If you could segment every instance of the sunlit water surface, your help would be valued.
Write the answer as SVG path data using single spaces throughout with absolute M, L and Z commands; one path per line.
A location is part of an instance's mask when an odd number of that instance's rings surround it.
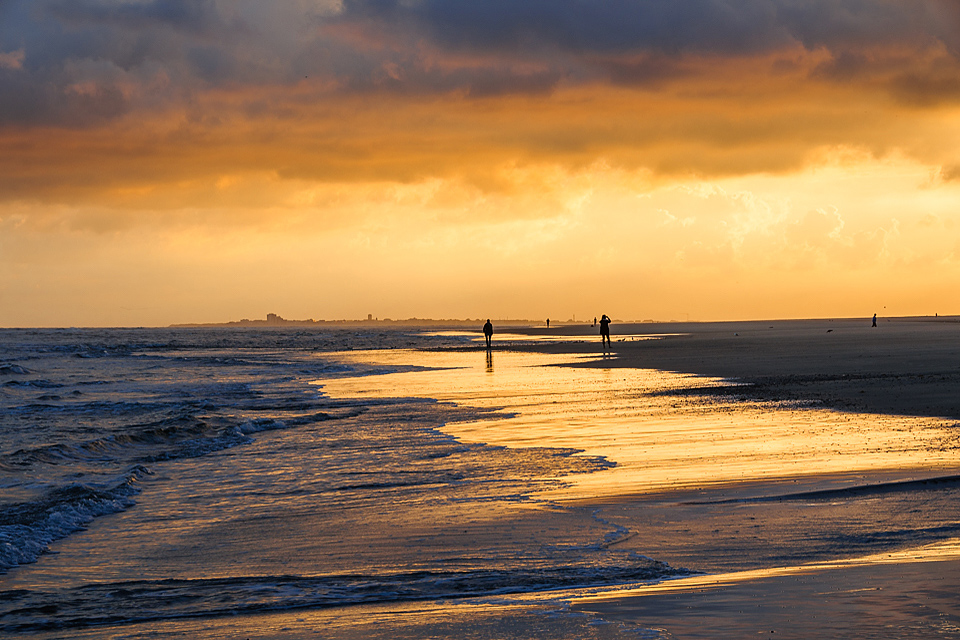
M 601 355 L 583 357 L 499 351 L 416 352 L 396 350 L 335 355 L 348 361 L 397 365 L 415 363 L 431 369 L 378 376 L 376 381 L 352 378 L 323 382 L 324 392 L 334 397 L 428 397 L 461 405 L 501 410 L 501 419 L 448 423 L 443 430 L 464 441 L 515 447 L 569 447 L 616 462 L 616 468 L 573 478 L 570 485 L 550 493 L 553 498 L 587 498 L 702 487 L 775 479 L 820 478 L 855 478 L 864 473 L 932 474 L 956 470 L 960 461 L 960 434 L 951 420 L 850 413 L 785 402 L 756 402 L 723 396 L 672 394 L 687 389 L 734 384 L 720 379 L 642 369 L 565 366 L 605 358 Z

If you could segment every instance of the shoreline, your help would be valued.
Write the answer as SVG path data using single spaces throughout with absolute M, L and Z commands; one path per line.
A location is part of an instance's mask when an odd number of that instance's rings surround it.
M 760 400 L 806 401 L 828 408 L 861 413 L 960 419 L 960 323 L 949 319 L 930 319 L 890 319 L 873 328 L 868 320 L 840 320 L 658 325 L 615 325 L 612 331 L 613 345 L 609 356 L 570 365 L 579 367 L 652 369 L 732 380 L 741 384 L 719 393 Z M 598 337 L 588 333 L 582 342 L 564 342 L 510 347 L 515 350 L 602 356 Z M 685 392 L 717 395 L 715 387 Z M 655 335 L 658 339 L 632 340 L 624 336 Z M 546 334 L 542 330 L 527 330 L 522 333 Z
M 901 550 L 872 554 L 854 545 L 841 548 L 836 561 L 772 565 L 759 560 L 757 569 L 724 570 L 722 557 L 708 574 L 661 581 L 598 596 L 572 599 L 571 610 L 618 624 L 657 630 L 666 638 L 735 638 L 759 635 L 784 638 L 960 638 L 960 606 L 954 596 L 960 587 L 960 559 L 956 536 L 930 545 L 905 539 Z M 953 321 L 890 320 L 873 329 L 868 321 L 833 321 L 671 326 L 656 340 L 614 340 L 610 356 L 570 366 L 612 369 L 647 368 L 726 379 L 739 384 L 718 392 L 735 400 L 794 401 L 851 413 L 960 420 L 960 327 Z M 889 474 L 855 474 L 839 479 L 840 491 L 808 496 L 807 503 L 823 505 L 851 490 L 849 480 L 861 485 L 852 491 L 908 488 L 902 477 L 946 477 L 931 466 L 926 474 L 923 469 L 892 470 Z M 768 519 L 793 523 L 780 535 L 816 538 L 818 521 L 806 522 L 801 499 L 791 513 L 789 501 L 772 497 L 762 509 Z M 657 508 L 657 502 L 679 504 L 681 493 L 596 500 L 595 507 L 626 514 L 625 519 L 642 523 L 642 512 Z M 703 546 L 722 548 L 729 531 L 746 525 L 732 511 L 722 516 L 716 503 L 706 507 L 707 522 L 685 523 L 712 540 Z M 750 504 L 749 494 L 764 494 L 786 485 L 765 481 L 752 486 L 730 486 L 732 505 Z M 581 355 L 600 351 L 596 342 L 538 345 L 537 350 Z M 646 542 L 653 553 L 670 560 L 671 532 L 647 528 L 659 540 Z M 958 499 L 952 489 L 927 491 L 928 499 L 945 507 Z M 685 395 L 718 395 L 717 387 L 704 387 L 669 392 Z M 651 326 L 618 326 L 621 334 L 650 333 Z M 825 518 L 862 518 L 855 509 Z M 904 517 L 892 503 L 887 517 Z M 960 425 L 952 426 L 959 432 L 950 447 L 960 446 Z M 873 533 L 855 527 L 853 531 L 868 539 Z M 947 515 L 947 531 L 959 525 Z M 685 496 L 695 502 L 697 491 Z
M 761 636 L 805 640 L 813 638 L 872 638 L 921 639 L 960 637 L 960 607 L 955 596 L 960 585 L 960 561 L 955 547 L 939 548 L 934 545 L 884 557 L 854 559 L 850 561 L 690 577 L 641 586 L 622 592 L 575 598 L 571 603 L 571 612 L 597 616 L 610 623 L 665 632 L 657 637 L 694 639 L 741 638 Z
M 729 485 L 637 494 L 617 491 L 551 514 L 571 514 L 617 534 L 598 543 L 600 551 L 643 556 L 698 571 L 700 575 L 604 589 L 530 592 L 529 596 L 476 598 L 294 610 L 117 625 L 78 630 L 76 638 L 197 637 L 297 638 L 320 633 L 339 638 L 504 637 L 572 637 L 740 638 L 760 634 L 794 638 L 881 637 L 911 638 L 960 637 L 960 612 L 955 595 L 960 587 L 960 471 L 937 473 L 930 458 L 922 469 L 891 468 L 881 473 L 828 473 L 817 465 L 810 476 L 782 476 L 749 482 L 732 475 Z M 511 379 L 511 361 L 526 361 L 520 372 L 541 378 L 587 389 L 590 379 L 616 378 L 616 368 L 655 369 L 729 379 L 742 383 L 731 392 L 768 400 L 790 394 L 825 408 L 893 406 L 895 416 L 912 416 L 925 409 L 942 418 L 950 411 L 960 350 L 960 326 L 934 323 L 891 323 L 880 332 L 855 321 L 760 323 L 661 328 L 661 340 L 628 340 L 629 330 L 649 334 L 651 325 L 615 326 L 612 356 L 531 369 L 539 351 L 557 355 L 600 355 L 599 339 L 587 334 L 582 342 L 500 344 L 484 368 L 482 348 L 458 354 L 477 374 L 453 390 L 498 397 L 483 386 L 507 381 L 506 389 L 525 389 L 523 378 Z M 448 531 L 480 543 L 503 538 L 505 521 L 518 528 L 510 535 L 525 536 L 568 523 L 530 513 L 528 519 L 488 518 Z M 110 529 L 150 514 L 133 508 L 62 544 L 55 560 L 69 564 L 69 549 L 82 552 L 84 540 L 100 534 L 109 539 Z M 445 372 L 468 369 L 428 368 L 398 373 L 409 388 L 428 395 L 430 375 L 449 385 Z M 572 441 L 585 442 L 585 427 L 598 416 L 586 410 L 579 424 L 568 410 L 559 422 Z M 211 528 L 182 548 L 193 555 L 197 539 L 223 550 L 223 529 Z M 925 472 L 952 480 L 928 487 L 904 482 L 906 476 L 921 477 Z M 718 395 L 717 387 L 697 386 L 667 393 Z M 286 571 L 306 573 L 304 556 L 298 555 Z M 379 378 L 382 393 L 396 393 L 393 383 Z M 475 434 L 489 436 L 491 423 L 481 421 Z M 369 377 L 349 378 L 361 388 L 371 388 Z M 743 432 L 745 413 L 729 414 Z M 641 459 L 649 475 L 651 458 L 645 448 Z M 286 534 L 300 526 L 285 516 Z M 251 529 L 249 540 L 258 542 L 261 529 Z M 266 448 L 274 437 L 268 434 L 257 440 Z M 518 432 L 535 440 L 537 433 L 525 428 Z M 673 435 L 677 423 L 670 423 L 664 432 Z M 802 447 L 811 444 L 789 432 Z M 170 540 L 157 553 L 169 554 Z M 602 399 L 620 397 L 604 390 Z M 849 487 L 867 483 L 866 492 Z M 626 407 L 638 396 L 624 396 Z M 716 463 L 695 453 L 704 464 Z

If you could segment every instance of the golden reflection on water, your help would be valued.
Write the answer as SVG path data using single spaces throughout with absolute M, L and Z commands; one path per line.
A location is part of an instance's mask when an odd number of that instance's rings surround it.
M 932 544 L 884 553 L 790 566 L 784 566 L 717 574 L 706 574 L 633 585 L 622 588 L 604 589 L 588 594 L 581 594 L 575 597 L 580 603 L 613 600 L 625 597 L 669 593 L 695 592 L 707 589 L 718 588 L 770 578 L 808 574 L 836 570 L 879 565 L 900 565 L 906 563 L 927 563 L 960 560 L 960 539 L 949 539 Z
M 324 391 L 334 397 L 425 397 L 483 408 L 502 408 L 505 414 L 501 419 L 446 424 L 444 431 L 463 441 L 515 447 L 556 447 L 582 449 L 586 454 L 604 456 L 618 464 L 611 470 L 570 478 L 574 484 L 551 498 L 587 498 L 803 476 L 893 471 L 956 469 L 960 464 L 958 441 L 953 424 L 937 419 L 848 413 L 779 403 L 744 402 L 721 398 L 662 394 L 667 390 L 725 384 L 722 380 L 643 369 L 552 366 L 576 361 L 577 356 L 485 351 L 431 352 L 388 350 L 336 354 L 336 358 L 367 363 L 436 367 L 431 370 L 324 381 Z

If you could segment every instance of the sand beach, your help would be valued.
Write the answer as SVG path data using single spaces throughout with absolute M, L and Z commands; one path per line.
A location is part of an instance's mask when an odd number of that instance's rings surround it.
M 611 356 L 585 366 L 646 368 L 736 379 L 752 386 L 752 395 L 813 400 L 836 408 L 879 413 L 960 418 L 960 394 L 956 393 L 960 376 L 960 318 L 948 317 L 879 319 L 878 328 L 871 327 L 871 318 L 711 323 L 615 324 L 613 330 L 614 347 Z M 593 342 L 555 344 L 550 350 L 583 353 L 597 352 L 599 337 Z M 591 328 L 576 325 L 565 330 L 572 335 L 587 333 Z M 663 336 L 661 340 L 639 341 L 635 336 Z
M 774 414 L 794 405 L 802 415 L 822 410 L 842 418 L 825 437 L 801 430 L 791 437 L 802 452 L 768 453 L 778 471 L 709 477 L 711 461 L 700 470 L 700 482 L 674 474 L 674 483 L 644 484 L 656 473 L 640 457 L 628 464 L 644 479 L 619 483 L 596 473 L 559 500 L 588 506 L 628 532 L 613 544 L 682 567 L 694 567 L 703 574 L 598 594 L 561 596 L 573 610 L 645 637 L 680 638 L 960 638 L 960 545 L 960 383 L 960 323 L 951 318 L 883 319 L 875 329 L 867 319 L 615 326 L 610 353 L 576 362 L 575 367 L 605 371 L 650 370 L 702 376 L 707 384 L 674 389 L 666 395 L 678 398 L 711 397 L 778 407 Z M 576 340 L 586 327 L 556 327 L 549 333 L 539 328 L 518 333 L 561 338 L 555 342 L 511 343 L 511 351 L 594 357 L 600 350 L 597 336 Z M 517 428 L 500 428 L 501 438 L 492 438 L 489 428 L 449 427 L 460 437 L 522 447 L 538 425 L 521 421 Z M 602 451 L 621 462 L 631 456 L 613 454 L 584 432 L 584 420 L 572 415 L 558 421 L 574 425 L 575 435 L 562 443 L 578 442 L 589 452 Z M 518 625 L 503 637 L 536 637 L 518 616 Z M 882 433 L 890 438 L 879 451 L 865 444 Z M 939 429 L 935 440 L 924 445 L 913 437 Z M 722 425 L 704 438 L 728 437 Z M 735 382 L 736 386 L 716 386 L 717 378 Z M 560 366 L 559 380 L 571 375 Z M 788 458 L 798 454 L 800 469 Z M 750 420 L 742 412 L 732 420 Z
M 956 541 L 905 548 L 894 552 L 858 555 L 854 538 L 871 539 L 870 521 L 890 520 L 905 531 L 918 525 L 910 518 L 925 508 L 942 529 L 957 534 L 955 505 L 960 478 L 941 467 L 905 469 L 892 460 L 888 468 L 853 474 L 845 478 L 811 477 L 806 481 L 851 488 L 793 495 L 788 482 L 777 481 L 764 486 L 727 486 L 724 498 L 701 501 L 703 507 L 712 500 L 740 506 L 758 505 L 746 495 L 784 495 L 784 499 L 767 501 L 763 521 L 780 521 L 781 546 L 799 545 L 821 536 L 839 541 L 844 526 L 852 527 L 834 562 L 776 566 L 775 558 L 766 558 L 764 569 L 735 571 L 678 580 L 578 602 L 575 609 L 593 612 L 607 620 L 637 623 L 663 630 L 664 637 L 701 638 L 789 637 L 796 638 L 960 638 L 960 562 Z M 653 368 L 735 379 L 745 386 L 728 390 L 731 394 L 766 400 L 798 400 L 863 416 L 878 415 L 926 416 L 960 420 L 960 326 L 955 319 L 913 318 L 882 321 L 873 329 L 868 319 L 657 327 L 657 332 L 680 334 L 653 341 L 616 341 L 611 357 L 587 366 Z M 755 548 L 746 558 L 731 559 L 728 553 L 747 551 L 742 547 L 728 549 L 722 542 L 730 529 L 747 525 L 739 515 L 717 515 L 723 509 L 717 503 L 707 519 L 701 514 L 683 519 L 683 530 L 704 541 L 699 557 L 715 553 L 717 568 L 760 560 Z M 618 507 L 626 511 L 647 509 L 655 499 L 620 500 Z M 857 490 L 874 495 L 870 505 L 850 499 Z M 909 494 L 918 490 L 925 494 L 920 508 Z M 955 449 L 960 443 L 959 431 L 944 446 Z M 643 333 L 643 325 L 622 328 L 627 333 Z M 663 531 L 651 538 L 668 537 L 671 532 Z M 912 481 L 932 477 L 930 483 Z
M 350 350 L 301 355 L 298 371 L 318 357 L 335 373 L 309 383 L 329 406 L 317 426 L 260 431 L 250 443 L 199 457 L 153 462 L 134 507 L 93 521 L 83 531 L 51 544 L 51 552 L 3 577 L 5 592 L 75 616 L 70 638 L 746 638 L 959 638 L 960 628 L 960 324 L 948 319 L 892 319 L 875 328 L 861 320 L 612 326 L 613 347 L 605 353 L 588 325 L 498 330 L 490 352 L 470 340 L 457 346 Z M 327 439 L 362 433 L 369 469 L 334 468 Z M 23 607 L 8 614 L 33 638 L 64 637 Z M 109 596 L 117 617 L 82 617 Z M 397 447 L 428 454 L 394 461 Z M 327 489 L 328 476 L 355 484 Z

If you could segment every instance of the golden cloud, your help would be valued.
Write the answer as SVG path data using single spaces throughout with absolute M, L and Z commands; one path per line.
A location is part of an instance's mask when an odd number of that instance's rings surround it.
M 303 82 L 294 87 L 212 89 L 183 108 L 139 112 L 92 128 L 8 127 L 0 130 L 0 142 L 7 151 L 0 160 L 0 198 L 162 210 L 182 207 L 260 209 L 282 206 L 306 185 L 378 182 L 413 183 L 437 178 L 461 180 L 488 192 L 519 192 L 532 187 L 504 167 L 557 166 L 575 170 L 599 162 L 670 178 L 681 176 L 712 177 L 795 171 L 817 160 L 817 149 L 840 146 L 864 149 L 879 157 L 896 150 L 925 162 L 945 165 L 944 178 L 950 180 L 959 130 L 954 107 L 921 108 L 896 102 L 879 85 L 873 89 L 808 79 L 811 72 L 824 64 L 824 55 L 796 50 L 792 54 L 738 59 L 688 59 L 687 73 L 652 90 L 599 84 L 559 88 L 548 95 L 510 95 L 475 98 L 461 92 L 429 97 L 389 93 L 343 96 L 324 83 Z

